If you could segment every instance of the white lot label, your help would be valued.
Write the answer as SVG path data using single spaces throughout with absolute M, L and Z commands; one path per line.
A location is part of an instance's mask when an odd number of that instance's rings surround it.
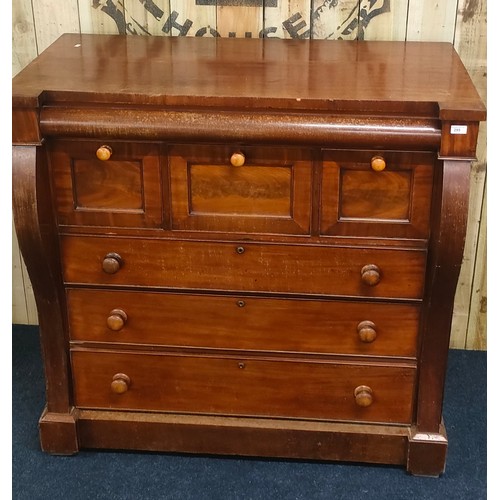
M 464 135 L 468 134 L 467 133 L 467 126 L 465 125 L 451 125 L 451 134 Z

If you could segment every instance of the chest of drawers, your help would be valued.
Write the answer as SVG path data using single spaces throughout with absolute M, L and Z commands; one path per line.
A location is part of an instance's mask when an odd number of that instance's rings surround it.
M 462 256 L 467 214 L 469 162 L 474 158 L 479 122 L 485 119 L 485 109 L 451 44 L 435 43 L 353 42 L 64 35 L 13 80 L 13 201 L 18 239 L 36 295 L 45 368 L 47 403 L 40 420 L 41 449 L 54 454 L 73 454 L 81 448 L 107 448 L 337 460 L 404 465 L 413 474 L 438 475 L 444 470 L 447 439 L 441 413 L 453 300 Z

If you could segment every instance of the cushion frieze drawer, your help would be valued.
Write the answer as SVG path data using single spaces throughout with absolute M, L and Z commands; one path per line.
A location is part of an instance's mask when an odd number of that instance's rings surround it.
M 153 143 L 127 143 L 104 140 L 102 141 L 52 141 L 49 145 L 49 156 L 58 223 L 63 226 L 74 225 L 161 228 L 163 218 L 160 164 L 160 145 Z
M 88 284 L 238 291 L 373 297 L 389 298 L 421 299 L 423 292 L 426 252 L 421 250 L 279 244 L 267 244 L 243 242 L 209 242 L 150 239 L 63 236 L 62 243 L 63 275 L 66 283 Z
M 411 304 L 364 303 L 334 300 L 310 300 L 241 296 L 167 293 L 69 289 L 67 293 L 68 309 L 71 340 L 75 342 L 96 342 L 130 344 L 146 344 L 183 347 L 264 351 L 280 351 L 331 354 L 344 354 L 415 357 L 420 306 Z
M 203 356 L 185 356 L 166 354 L 144 354 L 120 352 L 73 350 L 71 355 L 74 378 L 75 403 L 77 407 L 129 410 L 143 410 L 190 413 L 277 417 L 395 423 L 409 423 L 411 419 L 415 369 L 412 365 L 349 364 L 275 359 Z

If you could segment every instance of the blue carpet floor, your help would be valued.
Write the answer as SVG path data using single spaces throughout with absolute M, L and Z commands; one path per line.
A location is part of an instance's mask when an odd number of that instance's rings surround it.
M 13 479 L 12 498 L 21 500 L 92 499 L 155 500 L 160 499 L 269 500 L 314 500 L 319 499 L 346 500 L 398 499 L 413 500 L 480 500 L 486 498 L 486 352 L 454 350 L 450 352 L 444 414 L 449 443 L 446 473 L 440 478 L 412 477 L 399 467 L 300 461 L 213 457 L 174 454 L 98 451 L 82 451 L 73 457 L 56 457 L 42 453 L 39 448 L 37 422 L 44 404 L 44 386 L 37 328 L 14 325 L 13 330 L 12 352 L 13 384 L 13 451 Z

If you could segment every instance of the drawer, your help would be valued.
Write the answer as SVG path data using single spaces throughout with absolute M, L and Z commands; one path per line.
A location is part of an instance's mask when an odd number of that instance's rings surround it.
M 430 230 L 430 212 L 435 154 L 427 153 L 379 152 L 370 151 L 354 152 L 326 150 L 323 154 L 321 217 L 320 230 L 323 235 L 428 239 Z
M 64 280 L 69 284 L 129 285 L 137 286 L 230 291 L 274 292 L 283 293 L 421 299 L 423 292 L 426 252 L 422 250 L 395 249 L 380 249 L 302 245 L 199 241 L 184 241 L 160 239 L 141 239 L 114 237 L 91 237 L 65 236 L 61 238 Z
M 67 295 L 71 341 L 80 342 L 113 342 L 125 344 L 147 344 L 184 347 L 262 351 L 368 355 L 415 357 L 420 309 L 419 305 L 368 303 L 333 300 L 307 300 L 243 296 L 215 296 L 211 295 L 69 289 Z
M 310 234 L 312 170 L 311 151 L 296 148 L 216 146 L 173 146 L 169 150 L 172 228 L 178 230 L 294 234 Z
M 171 354 L 144 354 L 140 353 L 73 350 L 71 355 L 73 374 L 75 405 L 80 408 L 135 410 L 273 417 L 381 422 L 390 423 L 411 423 L 415 369 L 411 366 L 363 365 L 276 359 L 203 356 L 183 356 Z
M 49 144 L 49 155 L 58 223 L 63 226 L 76 225 L 122 227 L 161 227 L 163 216 L 160 174 L 160 148 L 158 144 L 144 143 L 81 141 L 54 141 Z

